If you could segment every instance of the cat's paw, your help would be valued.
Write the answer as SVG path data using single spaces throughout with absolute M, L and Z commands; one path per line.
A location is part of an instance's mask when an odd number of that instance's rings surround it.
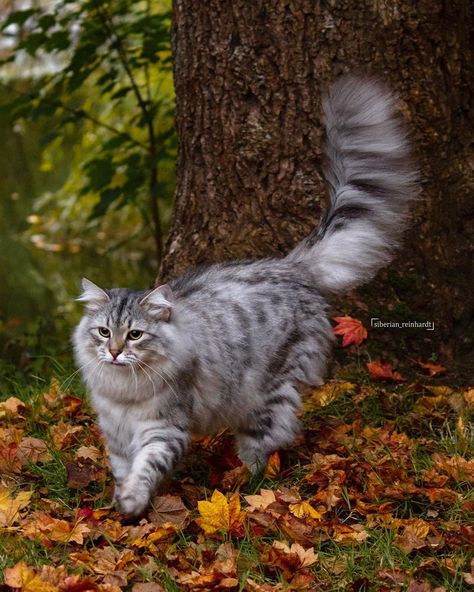
M 134 487 L 129 484 L 125 483 L 120 489 L 115 492 L 114 496 L 114 500 L 120 511 L 130 516 L 136 517 L 142 514 L 147 507 L 150 500 L 150 491 L 140 488 Z

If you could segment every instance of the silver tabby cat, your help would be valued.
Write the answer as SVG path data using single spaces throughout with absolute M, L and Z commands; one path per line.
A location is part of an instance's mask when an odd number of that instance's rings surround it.
M 123 512 L 138 516 L 147 506 L 156 487 L 186 451 L 192 433 L 210 433 L 227 426 L 235 435 L 240 459 L 254 470 L 264 464 L 270 452 L 291 443 L 299 427 L 297 414 L 301 406 L 297 383 L 321 384 L 333 336 L 325 296 L 343 292 L 370 279 L 377 270 L 389 262 L 405 225 L 409 203 L 416 193 L 417 174 L 410 160 L 408 141 L 396 113 L 393 96 L 377 82 L 347 76 L 337 81 L 323 105 L 326 130 L 330 205 L 319 226 L 284 258 L 222 264 L 199 268 L 167 284 L 143 293 L 120 288 L 102 289 L 84 278 L 80 300 L 86 302 L 86 311 L 73 336 L 75 354 L 108 445 L 116 487 L 115 500 Z

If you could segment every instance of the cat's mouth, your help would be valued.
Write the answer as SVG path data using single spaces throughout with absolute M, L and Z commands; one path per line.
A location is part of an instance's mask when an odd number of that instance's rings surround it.
M 124 362 L 116 360 L 112 360 L 111 363 L 113 365 L 121 366 L 125 366 L 128 365 Z

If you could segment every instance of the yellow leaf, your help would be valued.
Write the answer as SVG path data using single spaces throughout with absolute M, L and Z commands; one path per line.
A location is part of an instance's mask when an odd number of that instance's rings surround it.
M 299 518 L 305 518 L 310 517 L 319 521 L 323 516 L 317 511 L 306 501 L 301 502 L 292 504 L 289 505 L 289 509 L 292 514 Z
M 201 516 L 196 521 L 206 534 L 212 534 L 220 530 L 228 531 L 231 525 L 230 518 L 231 514 L 228 501 L 224 494 L 216 490 L 213 493 L 210 501 L 198 501 L 198 510 Z M 237 509 L 235 501 L 231 511 L 234 518 Z M 240 502 L 237 508 L 240 513 Z
M 308 411 L 325 407 L 345 394 L 354 390 L 355 386 L 353 383 L 347 382 L 329 382 L 313 391 L 310 396 L 305 402 L 305 410 Z
M 0 527 L 10 526 L 18 519 L 20 510 L 27 506 L 30 501 L 33 492 L 20 492 L 16 497 L 12 497 L 9 492 L 4 486 L 0 484 Z
M 52 528 L 49 534 L 49 540 L 66 543 L 73 541 L 81 545 L 84 543 L 83 535 L 90 533 L 90 529 L 83 523 L 79 522 L 74 525 L 64 520 L 55 520 Z
M 11 588 L 17 588 L 22 590 L 22 592 L 56 592 L 58 588 L 41 580 L 32 569 L 29 568 L 24 561 L 20 561 L 13 567 L 5 570 L 4 583 Z

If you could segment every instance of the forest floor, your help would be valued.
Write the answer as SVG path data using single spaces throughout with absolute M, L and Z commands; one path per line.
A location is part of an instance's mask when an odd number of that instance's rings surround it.
M 231 437 L 223 434 L 195 441 L 187 457 L 156 496 L 148 514 L 142 520 L 129 521 L 110 505 L 113 488 L 106 452 L 92 413 L 79 387 L 70 390 L 55 380 L 43 390 L 18 385 L 0 405 L 0 565 L 4 590 L 19 589 L 31 592 L 131 591 L 136 592 L 223 590 L 257 592 L 276 590 L 458 592 L 474 589 L 474 429 L 474 389 L 449 387 L 421 377 L 407 380 L 386 368 L 387 377 L 377 376 L 377 369 L 354 368 L 306 395 L 302 435 L 292 448 L 272 455 L 263 477 L 250 477 L 233 452 Z

